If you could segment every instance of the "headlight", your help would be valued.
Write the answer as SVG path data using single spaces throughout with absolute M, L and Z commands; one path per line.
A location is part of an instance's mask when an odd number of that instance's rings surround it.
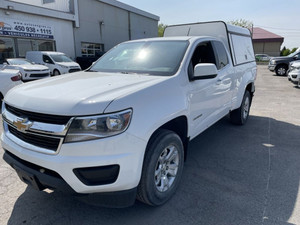
M 128 109 L 117 113 L 100 115 L 85 117 L 76 117 L 72 122 L 69 128 L 65 141 L 66 143 L 84 141 L 98 139 L 113 136 L 119 134 L 123 132 L 128 128 L 131 118 L 132 114 L 132 110 Z
M 69 67 L 64 65 L 59 64 L 60 67 L 68 69 L 66 68 L 70 68 Z

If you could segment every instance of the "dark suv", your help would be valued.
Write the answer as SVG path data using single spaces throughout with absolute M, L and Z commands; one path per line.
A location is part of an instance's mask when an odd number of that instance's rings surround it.
M 277 75 L 282 75 L 280 76 L 286 75 L 289 67 L 289 63 L 296 60 L 300 60 L 300 53 L 298 49 L 296 52 L 290 54 L 290 55 L 283 57 L 275 57 L 271 58 L 269 62 L 268 69 L 273 72 L 275 71 Z

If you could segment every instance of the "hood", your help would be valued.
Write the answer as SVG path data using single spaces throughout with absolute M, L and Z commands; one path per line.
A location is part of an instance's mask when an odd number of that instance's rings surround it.
M 78 115 L 90 115 L 103 113 L 106 107 L 115 99 L 121 96 L 127 95 L 160 82 L 168 78 L 165 77 L 155 76 L 125 74 L 115 73 L 111 74 L 96 72 L 76 72 L 78 73 L 49 78 L 35 81 L 21 85 L 7 94 L 5 97 L 5 102 L 17 108 L 20 108 L 24 110 L 48 114 L 61 115 L 69 115 L 73 116 Z M 128 103 L 128 107 L 130 107 L 130 103 Z
M 19 67 L 24 69 L 25 70 L 48 70 L 49 68 L 45 66 L 36 64 L 26 64 L 22 65 L 14 65 L 14 67 Z
M 294 61 L 290 63 L 290 67 L 291 66 L 299 68 L 300 66 L 300 61 L 298 60 L 299 61 Z
M 76 68 L 80 67 L 78 63 L 74 62 L 57 62 L 58 65 L 66 66 L 70 68 L 71 67 L 76 67 Z
M 273 57 L 269 60 L 281 61 L 282 60 L 288 60 L 292 57 L 284 56 L 280 56 L 282 57 Z

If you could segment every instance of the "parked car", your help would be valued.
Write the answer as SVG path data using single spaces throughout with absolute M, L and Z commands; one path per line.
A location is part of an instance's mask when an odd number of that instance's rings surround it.
M 277 76 L 278 75 L 282 76 L 287 75 L 287 72 L 289 67 L 289 63 L 293 61 L 300 60 L 300 49 L 299 49 L 295 52 L 290 54 L 290 55 L 282 57 L 275 57 L 271 58 L 269 62 L 268 69 L 272 72 L 276 71 L 275 72 Z
M 189 141 L 228 114 L 234 124 L 243 125 L 247 122 L 254 91 L 257 71 L 250 31 L 244 28 L 226 25 L 223 21 L 166 27 L 164 37 L 131 41 L 120 44 L 105 54 L 86 71 L 23 85 L 9 92 L 5 99 L 4 109 L 2 114 L 4 130 L 1 140 L 4 151 L 4 160 L 13 167 L 24 182 L 38 190 L 49 188 L 74 192 L 90 201 L 100 200 L 99 204 L 111 204 L 124 207 L 133 204 L 136 198 L 144 203 L 155 206 L 163 204 L 173 196 L 180 182 Z
M 269 61 L 271 57 L 269 55 L 265 54 L 255 54 L 256 61 L 259 61 L 264 62 Z
M 50 77 L 50 71 L 48 67 L 42 65 L 38 65 L 34 64 L 27 60 L 23 58 L 8 58 L 4 60 L 4 63 L 2 69 L 14 69 L 19 70 L 22 76 L 22 79 L 24 82 L 29 81 L 45 78 Z
M 300 88 L 300 60 L 292 62 L 291 62 L 289 67 L 288 76 L 289 81 L 290 81 L 295 84 Z
M 81 69 L 79 64 L 75 62 L 66 55 L 63 53 L 59 52 L 33 51 L 28 51 L 26 54 L 26 58 L 31 61 L 37 64 L 41 64 L 47 66 L 50 70 L 50 72 L 52 76 L 56 76 L 62 74 L 70 73 L 80 71 Z
M 1 112 L 2 102 L 7 92 L 12 88 L 18 85 L 23 83 L 21 80 L 21 73 L 18 71 L 20 70 L 6 69 L 2 69 L 4 70 L 0 70 L 0 110 Z

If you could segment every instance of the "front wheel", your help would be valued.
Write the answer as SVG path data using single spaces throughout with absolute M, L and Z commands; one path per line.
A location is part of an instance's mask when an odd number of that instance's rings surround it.
M 275 70 L 276 74 L 280 76 L 285 76 L 287 72 L 287 66 L 283 65 L 278 66 Z
M 60 73 L 59 71 L 55 69 L 53 72 L 53 76 L 57 76 L 61 74 Z
M 181 177 L 183 171 L 184 155 L 184 150 L 182 142 L 180 137 L 175 133 L 171 131 L 167 130 L 159 130 L 149 142 L 146 151 L 144 161 L 142 174 L 140 183 L 138 187 L 137 199 L 144 203 L 154 206 L 162 205 L 172 197 L 178 187 Z
M 244 94 L 241 106 L 237 109 L 231 112 L 230 113 L 230 118 L 232 123 L 239 125 L 243 125 L 246 123 L 249 116 L 250 109 L 251 103 L 251 97 L 250 92 L 246 90 Z

